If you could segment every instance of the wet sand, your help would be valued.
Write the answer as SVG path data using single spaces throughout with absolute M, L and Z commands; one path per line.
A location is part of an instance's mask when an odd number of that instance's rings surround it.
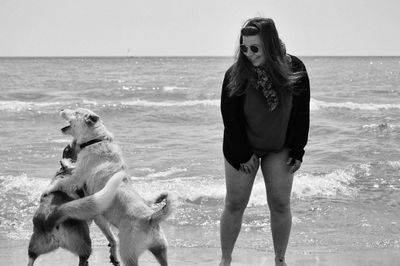
M 388 266 L 399 265 L 400 257 L 400 249 L 370 249 L 366 250 L 353 250 L 344 252 L 302 251 L 292 251 L 287 254 L 287 260 L 288 266 Z M 201 266 L 205 266 L 218 265 L 220 254 L 219 248 L 179 248 L 169 247 L 169 262 L 171 266 L 188 266 L 192 265 Z M 0 265 L 16 266 L 23 265 L 27 265 L 28 258 L 27 251 L 28 241 L 9 241 L 0 242 Z M 249 249 L 237 248 L 234 252 L 232 266 L 250 266 L 273 265 L 274 258 L 272 253 L 265 252 Z M 69 266 L 78 264 L 78 258 L 74 255 L 64 250 L 60 249 L 54 252 L 40 256 L 34 265 L 46 265 Z M 104 246 L 94 246 L 92 255 L 89 260 L 89 265 L 103 266 L 107 266 L 111 265 L 108 258 L 108 247 Z M 148 251 L 141 256 L 139 261 L 140 265 L 153 266 L 159 265 Z

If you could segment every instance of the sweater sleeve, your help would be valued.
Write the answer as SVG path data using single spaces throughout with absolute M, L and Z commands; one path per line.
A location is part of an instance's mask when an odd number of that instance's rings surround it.
M 310 84 L 308 75 L 306 69 L 304 65 L 299 59 L 294 57 L 294 62 L 296 66 L 297 71 L 301 71 L 303 75 L 295 85 L 296 87 L 296 91 L 299 91 L 299 94 L 294 96 L 296 103 L 296 109 L 294 113 L 292 130 L 293 138 L 292 143 L 290 147 L 291 149 L 290 156 L 295 159 L 302 161 L 303 156 L 305 152 L 304 149 L 308 141 L 308 136 L 310 123 L 309 119 L 310 115 Z
M 252 149 L 248 141 L 243 119 L 241 119 L 242 113 L 242 96 L 229 96 L 229 92 L 227 86 L 229 82 L 229 69 L 225 74 L 225 75 L 222 87 L 221 100 L 221 111 L 224 127 L 223 151 L 226 159 L 233 167 L 239 170 L 240 164 L 249 161 L 253 153 Z

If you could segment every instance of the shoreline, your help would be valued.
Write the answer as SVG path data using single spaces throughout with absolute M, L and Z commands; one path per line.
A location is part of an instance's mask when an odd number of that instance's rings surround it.
M 344 252 L 311 251 L 305 252 L 295 250 L 287 253 L 287 260 L 288 266 L 335 266 L 339 265 L 354 266 L 364 265 L 373 266 L 383 266 L 396 265 L 400 259 L 400 249 L 391 248 L 387 249 L 372 248 L 363 250 L 351 250 Z M 219 248 L 197 247 L 170 247 L 168 251 L 168 258 L 171 266 L 191 266 L 189 265 L 203 266 L 218 265 L 220 256 L 220 252 Z M 28 256 L 27 249 L 28 241 L 3 240 L 0 242 L 0 265 L 7 265 L 11 266 L 26 265 L 28 261 Z M 233 255 L 232 266 L 248 266 L 273 265 L 274 257 L 273 253 L 241 248 L 235 248 Z M 36 260 L 35 265 L 56 265 L 60 266 L 75 265 L 78 263 L 78 257 L 63 249 L 59 249 L 55 251 L 41 256 Z M 110 265 L 108 257 L 108 247 L 103 245 L 94 245 L 92 254 L 89 260 L 89 265 L 107 266 Z M 141 255 L 139 261 L 140 265 L 153 266 L 159 265 L 149 251 Z

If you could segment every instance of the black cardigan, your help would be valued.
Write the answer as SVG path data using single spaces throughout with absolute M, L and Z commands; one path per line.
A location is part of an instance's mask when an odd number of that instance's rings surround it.
M 243 107 L 245 94 L 230 97 L 228 88 L 229 78 L 232 67 L 226 71 L 222 87 L 221 100 L 221 111 L 224 125 L 223 152 L 226 159 L 234 168 L 239 169 L 241 163 L 247 163 L 253 154 L 253 150 L 248 141 L 245 127 L 246 125 Z M 294 73 L 300 71 L 304 73 L 302 77 L 294 84 L 295 90 L 300 92 L 297 94 L 293 94 L 292 101 L 292 108 L 287 131 L 285 143 L 285 147 L 290 148 L 290 157 L 302 161 L 304 153 L 304 148 L 308 141 L 309 121 L 310 84 L 306 69 L 302 61 L 295 56 L 291 56 L 292 60 L 292 68 Z

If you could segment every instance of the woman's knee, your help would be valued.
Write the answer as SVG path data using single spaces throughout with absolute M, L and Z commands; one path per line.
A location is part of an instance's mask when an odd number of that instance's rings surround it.
M 278 213 L 282 214 L 290 212 L 290 199 L 277 195 L 279 196 L 268 196 L 268 204 L 271 212 Z
M 226 199 L 225 202 L 225 211 L 229 211 L 228 212 L 233 214 L 238 213 L 243 213 L 247 206 L 248 200 L 242 199 Z

